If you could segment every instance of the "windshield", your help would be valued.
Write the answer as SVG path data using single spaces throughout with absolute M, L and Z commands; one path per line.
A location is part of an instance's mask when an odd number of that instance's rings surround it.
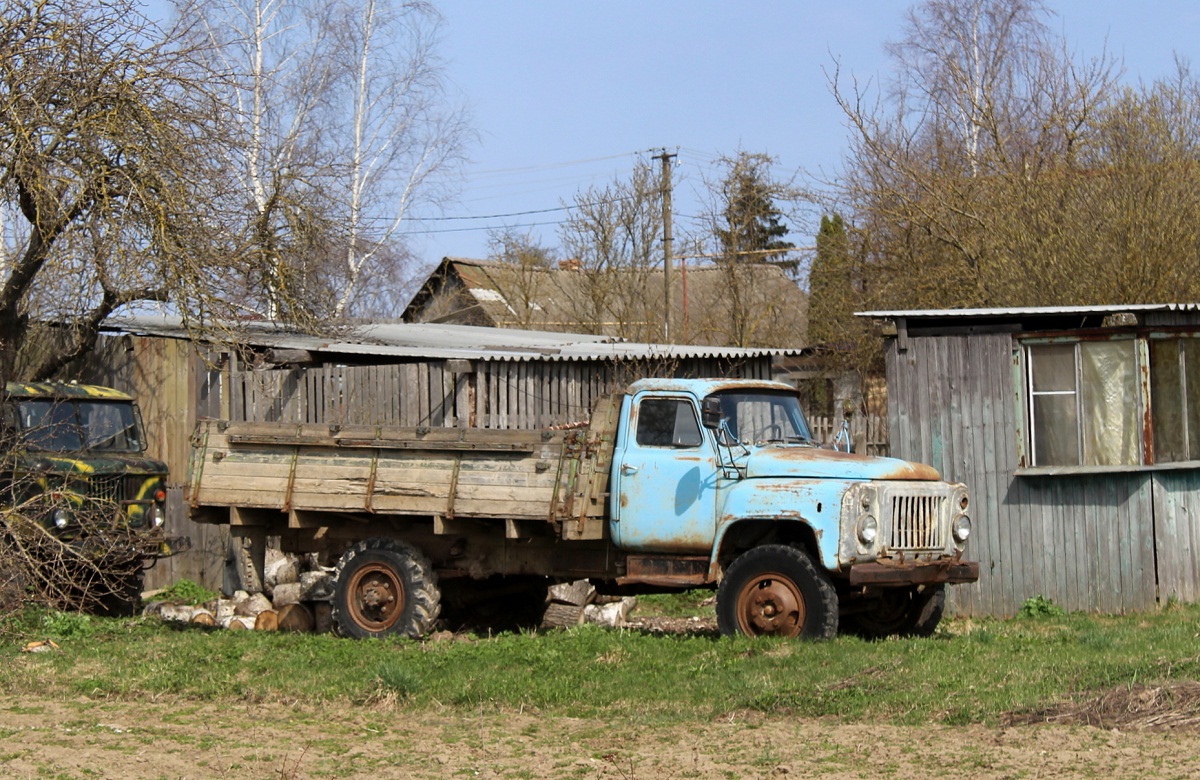
M 739 392 L 729 391 L 715 394 L 720 400 L 722 418 L 729 433 L 740 441 L 748 443 L 775 441 L 782 442 L 806 442 L 812 439 L 797 396 L 786 392 L 760 391 Z
M 123 401 L 98 401 L 55 399 L 33 399 L 21 401 L 18 405 L 19 421 L 24 444 L 31 449 L 60 452 L 81 452 L 85 451 L 135 453 L 143 450 L 135 408 L 131 403 Z

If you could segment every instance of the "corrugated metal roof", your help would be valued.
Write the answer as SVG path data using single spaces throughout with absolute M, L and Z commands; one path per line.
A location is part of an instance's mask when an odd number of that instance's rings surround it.
M 535 331 L 441 324 L 415 324 L 401 323 L 360 325 L 328 338 L 298 333 L 276 324 L 264 322 L 238 323 L 239 337 L 244 343 L 254 346 L 356 356 L 513 361 L 543 360 L 558 361 L 659 359 L 747 358 L 801 354 L 801 349 L 749 349 L 722 347 L 633 343 L 599 335 Z M 183 339 L 191 336 L 178 317 L 154 315 L 112 318 L 103 327 L 104 332 Z
M 856 312 L 855 316 L 875 319 L 918 318 L 975 318 L 1056 316 L 1077 314 L 1082 315 L 1108 314 L 1126 312 L 1200 312 L 1200 303 L 1173 303 L 1171 304 L 1135 304 L 1091 306 L 1027 307 L 959 309 L 896 310 Z

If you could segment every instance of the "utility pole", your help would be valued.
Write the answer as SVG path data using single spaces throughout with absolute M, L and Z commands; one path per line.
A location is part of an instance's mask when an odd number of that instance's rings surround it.
M 670 161 L 678 155 L 669 154 L 664 147 L 660 153 L 652 158 L 661 161 L 661 190 L 662 202 L 664 269 L 664 309 L 663 336 L 665 344 L 671 342 L 672 300 L 672 205 L 671 200 L 672 194 Z

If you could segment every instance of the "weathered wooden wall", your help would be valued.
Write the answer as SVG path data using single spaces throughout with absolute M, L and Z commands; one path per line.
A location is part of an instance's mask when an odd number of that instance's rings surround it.
M 354 425 L 388 424 L 401 426 L 472 427 L 508 429 L 535 429 L 586 421 L 598 398 L 621 389 L 636 378 L 653 375 L 639 369 L 639 365 L 598 361 L 496 361 L 423 361 L 377 366 L 333 366 L 306 368 L 235 371 L 228 374 L 231 420 L 259 422 L 276 421 Z M 770 361 L 766 358 L 732 366 L 717 360 L 686 360 L 672 367 L 671 375 L 767 378 L 771 376 Z
M 949 480 L 965 482 L 972 491 L 975 526 L 967 556 L 980 562 L 980 582 L 951 588 L 951 607 L 958 614 L 1007 616 L 1015 613 L 1026 599 L 1042 594 L 1066 609 L 1117 612 L 1150 608 L 1171 597 L 1189 601 L 1200 599 L 1200 567 L 1194 555 L 1200 548 L 1200 472 L 1193 470 L 1140 470 L 1068 475 L 1019 474 L 1017 445 L 1019 404 L 1018 389 L 1014 384 L 1014 342 L 1008 333 L 908 338 L 904 351 L 892 339 L 887 352 L 889 439 L 894 456 L 931 463 Z
M 134 395 L 138 402 L 147 431 L 148 455 L 166 462 L 170 470 L 168 488 L 166 532 L 168 536 L 185 536 L 191 540 L 192 550 L 159 561 L 146 573 L 145 586 L 149 589 L 163 587 L 184 577 L 213 589 L 220 586 L 225 555 L 226 537 L 222 527 L 192 523 L 183 498 L 191 449 L 190 440 L 198 415 L 211 416 L 214 409 L 211 393 L 206 392 L 209 373 L 189 342 L 184 340 L 122 336 L 102 338 L 85 369 L 85 381 L 114 387 Z

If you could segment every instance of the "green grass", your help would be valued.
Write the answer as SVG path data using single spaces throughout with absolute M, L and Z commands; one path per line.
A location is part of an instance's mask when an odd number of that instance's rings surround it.
M 641 634 L 585 626 L 569 631 L 501 635 L 464 642 L 353 641 L 324 636 L 222 631 L 168 626 L 151 619 L 123 620 L 91 618 L 85 632 L 69 620 L 30 615 L 8 631 L 0 652 L 19 660 L 0 674 L 0 695 L 55 691 L 94 699 L 172 696 L 187 700 L 369 703 L 386 700 L 407 708 L 449 708 L 472 712 L 521 710 L 573 717 L 630 716 L 641 722 L 687 722 L 749 711 L 854 720 L 883 720 L 901 724 L 997 722 L 1004 713 L 1042 707 L 1072 696 L 1115 686 L 1200 678 L 1200 652 L 1195 647 L 1200 608 L 1175 606 L 1155 613 L 1118 617 L 1046 614 L 1003 621 L 949 621 L 934 638 L 867 642 L 848 637 L 822 643 Z M 53 653 L 17 654 L 20 643 L 41 638 L 55 638 L 62 650 Z

